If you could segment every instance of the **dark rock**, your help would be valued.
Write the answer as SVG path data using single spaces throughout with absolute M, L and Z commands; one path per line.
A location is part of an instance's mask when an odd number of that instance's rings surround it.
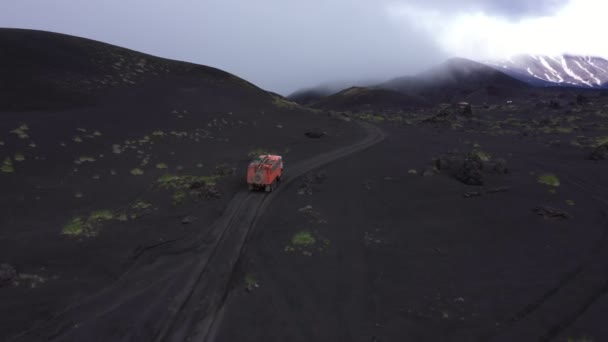
M 579 105 L 583 105 L 587 103 L 588 103 L 588 98 L 585 96 L 581 94 L 578 94 L 576 98 L 576 103 Z
M 492 194 L 490 193 L 495 193 L 506 192 L 510 190 L 512 188 L 508 187 L 497 187 L 495 188 L 491 188 L 486 190 L 486 192 Z
M 503 159 L 496 159 L 498 160 L 494 160 L 492 170 L 493 168 L 493 171 L 499 174 L 505 174 L 509 173 L 509 169 L 508 168 L 505 160 Z
M 438 172 L 437 168 L 435 167 L 428 167 L 424 169 L 422 173 L 422 176 L 427 177 L 436 175 Z
M 454 158 L 451 158 L 445 155 L 442 155 L 436 159 L 435 160 L 435 167 L 439 170 L 449 170 L 452 166 L 454 164 L 459 162 L 455 160 L 451 160 Z
M 221 196 L 221 194 L 218 189 L 214 186 L 207 186 L 205 189 L 204 193 L 203 191 L 203 196 L 208 199 L 213 199 L 222 197 Z
M 9 283 L 17 277 L 17 273 L 15 268 L 9 264 L 5 263 L 4 263 L 0 265 L 0 286 L 3 286 Z
M 326 171 L 319 171 L 314 177 L 314 181 L 317 183 L 323 183 L 327 177 Z
M 596 147 L 589 157 L 589 159 L 594 160 L 608 160 L 608 143 Z
M 458 170 L 456 170 L 455 177 L 462 182 L 469 185 L 484 185 L 483 172 L 483 162 L 479 158 L 479 157 L 473 154 L 469 154 L 464 161 Z
M 310 138 L 319 138 L 324 137 L 327 133 L 323 131 L 309 131 L 305 133 L 305 137 L 306 136 Z
M 462 111 L 462 115 L 468 117 L 469 117 L 473 116 L 473 112 L 471 104 L 468 104 L 468 103 L 463 107 Z
M 183 224 L 189 224 L 195 222 L 198 218 L 196 216 L 192 216 L 190 215 L 185 217 L 184 217 L 181 222 Z
M 551 207 L 545 206 L 540 206 L 533 209 L 533 211 L 539 215 L 544 217 L 546 219 L 568 219 L 572 217 L 567 213 L 563 211 Z
M 561 108 L 561 106 L 559 102 L 551 100 L 549 103 L 549 108 L 552 109 L 557 109 Z
M 470 198 L 479 197 L 483 195 L 479 192 L 467 192 L 462 195 L 466 198 Z
M 203 188 L 205 185 L 205 183 L 203 182 L 194 182 L 190 184 L 189 189 L 191 190 Z

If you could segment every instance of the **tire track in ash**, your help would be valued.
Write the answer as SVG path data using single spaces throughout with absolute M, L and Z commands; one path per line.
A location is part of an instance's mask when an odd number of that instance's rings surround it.
M 580 317 L 597 301 L 608 293 L 608 247 L 608 200 L 604 198 L 607 188 L 597 184 L 593 184 L 563 168 L 558 171 L 560 175 L 565 175 L 564 180 L 591 196 L 604 216 L 604 228 L 599 238 L 591 245 L 587 254 L 577 266 L 567 272 L 557 281 L 556 285 L 549 289 L 542 295 L 513 316 L 509 321 L 504 323 L 504 329 L 488 337 L 488 340 L 501 341 L 530 340 L 533 335 L 537 341 L 549 341 L 557 337 Z M 542 168 L 544 165 L 530 160 L 530 163 Z
M 281 191 L 281 186 L 274 193 L 263 196 L 255 196 L 259 201 L 246 208 L 243 220 L 236 220 L 237 225 L 229 228 L 228 237 L 220 242 L 220 246 L 201 272 L 195 285 L 188 290 L 188 294 L 185 300 L 181 302 L 180 308 L 176 313 L 167 323 L 155 340 L 159 342 L 170 341 L 203 341 L 210 340 L 214 334 L 215 329 L 221 320 L 222 309 L 228 294 L 229 286 L 236 265 L 242 253 L 247 238 L 251 230 L 256 225 L 266 208 Z M 375 145 L 385 138 L 384 132 L 375 126 L 365 123 L 359 123 L 368 133 L 366 138 L 352 145 L 322 154 L 312 159 L 293 164 L 289 168 L 291 176 L 283 181 L 283 187 L 298 178 L 297 177 L 338 159 Z
M 179 336 L 203 335 L 214 320 L 219 307 L 223 301 L 228 280 L 239 257 L 249 230 L 256 223 L 259 216 L 274 197 L 280 192 L 280 187 L 275 193 L 267 195 L 242 191 L 235 195 L 220 218 L 197 236 L 159 245 L 138 256 L 124 274 L 114 282 L 101 290 L 74 303 L 47 321 L 35 323 L 29 330 L 12 337 L 8 341 L 183 341 Z M 328 152 L 309 160 L 291 165 L 284 183 L 288 183 L 303 173 L 339 158 L 366 148 L 382 140 L 385 136 L 380 129 L 365 123 L 360 123 L 368 134 L 366 138 L 349 146 Z
M 11 338 L 9 341 L 78 341 L 82 340 L 95 341 L 118 341 L 151 340 L 151 333 L 145 333 L 146 328 L 141 326 L 153 321 L 161 321 L 167 318 L 167 309 L 175 298 L 175 294 L 191 277 L 191 272 L 200 260 L 208 260 L 210 256 L 225 232 L 222 228 L 228 225 L 253 194 L 238 193 L 231 201 L 223 215 L 206 230 L 194 238 L 179 245 L 165 247 L 148 256 L 148 263 L 143 263 L 136 268 L 130 268 L 117 281 L 94 294 L 71 305 L 49 320 L 35 326 L 29 330 Z M 129 321 L 118 321 L 124 308 L 130 308 L 139 316 Z M 131 331 L 117 335 L 105 329 L 119 331 L 127 325 Z M 156 302 L 147 303 L 152 296 Z M 142 336 L 139 340 L 133 336 Z

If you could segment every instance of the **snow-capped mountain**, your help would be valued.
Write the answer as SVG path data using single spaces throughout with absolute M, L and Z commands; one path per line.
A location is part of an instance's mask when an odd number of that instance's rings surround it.
M 595 88 L 608 88 L 608 60 L 598 57 L 567 55 L 563 55 L 554 57 L 539 55 L 518 55 L 508 59 L 496 61 L 484 61 L 483 63 L 511 76 L 521 80 L 535 85 L 548 86 L 562 86 Z

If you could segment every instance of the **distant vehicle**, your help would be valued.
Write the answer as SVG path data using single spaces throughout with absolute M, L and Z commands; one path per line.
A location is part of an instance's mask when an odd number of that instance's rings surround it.
M 281 156 L 267 154 L 265 155 L 261 155 L 249 164 L 247 174 L 247 181 L 249 190 L 258 190 L 263 189 L 267 192 L 272 192 L 277 186 L 281 179 L 283 172 L 283 161 Z

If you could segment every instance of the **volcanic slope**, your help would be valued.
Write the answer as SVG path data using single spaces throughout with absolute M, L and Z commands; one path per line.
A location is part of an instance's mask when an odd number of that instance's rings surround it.
M 453 58 L 438 66 L 415 76 L 397 78 L 381 84 L 376 87 L 402 92 L 407 94 L 420 96 L 432 102 L 449 102 L 460 101 L 493 103 L 508 96 L 519 94 L 530 87 L 525 83 L 492 68 L 470 60 L 459 58 Z
M 0 281 L 0 341 L 19 336 L 25 338 L 38 327 L 67 308 L 76 306 L 142 263 L 141 257 L 158 246 L 170 245 L 174 241 L 186 241 L 205 232 L 224 211 L 233 195 L 244 188 L 244 170 L 249 159 L 260 153 L 273 152 L 284 155 L 287 174 L 291 164 L 361 139 L 366 132 L 346 118 L 304 108 L 265 91 L 233 75 L 213 68 L 159 58 L 91 40 L 40 31 L 1 29 L 0 75 L 2 87 L 0 94 L 0 182 L 1 186 L 0 251 L 1 276 Z M 324 131 L 323 138 L 311 139 L 304 134 L 309 131 Z
M 427 101 L 420 97 L 411 95 L 407 95 L 396 91 L 380 89 L 357 87 L 352 87 L 340 92 L 318 100 L 310 105 L 314 108 L 329 110 L 363 111 L 372 109 L 376 111 L 393 110 L 395 109 L 404 110 L 415 108 L 427 105 Z
M 453 125 L 454 116 L 442 116 L 445 120 L 416 119 L 415 112 L 401 120 L 375 120 L 389 135 L 381 144 L 316 170 L 282 190 L 283 200 L 272 203 L 253 232 L 247 244 L 215 330 L 216 341 L 548 341 L 606 340 L 608 336 L 602 317 L 607 307 L 608 227 L 608 97 L 596 92 L 583 104 L 561 105 L 553 108 L 534 102 L 471 107 L 473 115 Z M 565 102 L 576 99 L 576 93 L 562 95 Z
M 294 101 L 302 103 L 315 108 L 339 111 L 370 112 L 404 111 L 431 107 L 438 103 L 445 103 L 468 102 L 480 104 L 498 104 L 508 100 L 526 99 L 540 90 L 491 67 L 470 60 L 459 58 L 453 58 L 428 70 L 413 76 L 400 77 L 381 83 L 365 87 L 351 87 L 335 93 L 323 95 L 322 88 L 299 91 L 288 97 Z

